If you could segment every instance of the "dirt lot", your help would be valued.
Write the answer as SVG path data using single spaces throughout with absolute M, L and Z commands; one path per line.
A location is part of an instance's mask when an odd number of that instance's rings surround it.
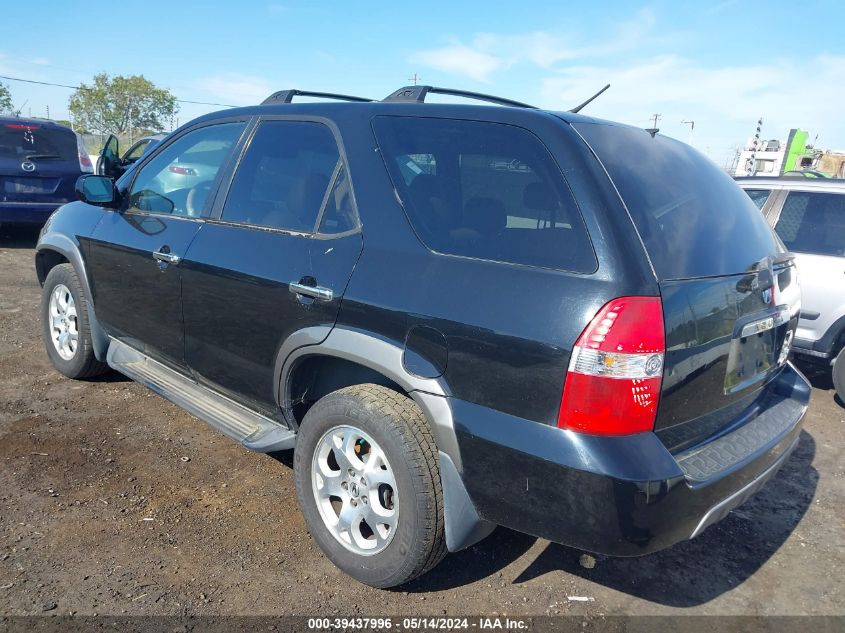
M 72 382 L 52 370 L 42 347 L 38 317 L 39 291 L 33 268 L 34 231 L 0 229 L 0 614 L 341 614 L 611 614 L 845 614 L 845 412 L 827 382 L 817 377 L 800 447 L 780 473 L 757 496 L 699 538 L 647 558 L 602 561 L 592 570 L 580 568 L 575 550 L 501 529 L 477 546 L 448 557 L 431 575 L 393 592 L 370 589 L 345 577 L 324 558 L 306 531 L 296 505 L 290 454 L 253 455 L 168 402 L 116 374 L 94 382 Z

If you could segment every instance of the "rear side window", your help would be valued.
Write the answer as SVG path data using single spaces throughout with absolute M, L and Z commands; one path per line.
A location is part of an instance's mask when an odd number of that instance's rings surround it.
M 765 189 L 744 189 L 745 192 L 756 206 L 758 209 L 762 209 L 771 194 L 771 190 Z
M 331 181 L 338 168 L 340 158 L 337 145 L 330 129 L 320 123 L 291 121 L 271 121 L 263 121 L 256 131 L 235 173 L 222 213 L 222 219 L 226 221 L 304 232 L 312 232 Z
M 77 161 L 78 151 L 76 137 L 72 131 L 63 128 L 45 127 L 36 124 L 18 123 L 11 122 L 0 125 L 0 159 L 10 159 L 24 161 L 30 156 L 37 160 L 52 160 Z
M 789 192 L 775 227 L 776 231 L 789 250 L 822 255 L 845 256 L 845 194 L 814 192 Z
M 629 211 L 660 280 L 694 278 L 742 273 L 767 256 L 774 256 L 783 251 L 759 210 L 733 180 L 708 158 L 681 142 L 636 128 L 600 123 L 576 123 L 572 126 L 584 137 L 605 167 Z
M 526 129 L 501 124 L 466 120 L 377 116 L 373 124 L 383 158 L 410 222 L 424 244 L 439 253 L 586 273 L 593 272 L 597 264 L 582 218 L 557 164 L 541 141 Z

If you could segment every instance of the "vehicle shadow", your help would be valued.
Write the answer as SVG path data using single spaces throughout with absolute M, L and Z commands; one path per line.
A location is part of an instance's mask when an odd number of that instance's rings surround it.
M 835 393 L 835 388 L 833 384 L 831 367 L 794 360 L 796 366 L 807 378 L 815 389 L 831 392 L 834 402 L 839 406 L 845 408 L 845 404 L 838 394 Z
M 86 378 L 86 382 L 111 384 L 112 383 L 122 383 L 131 382 L 131 379 L 119 372 L 113 370 L 96 376 Z
M 499 527 L 489 536 L 478 544 L 449 555 L 434 569 L 419 579 L 392 589 L 394 591 L 414 593 L 423 593 L 431 591 L 447 590 L 469 584 L 495 574 L 520 557 L 536 542 L 536 537 L 516 532 L 505 528 Z M 267 454 L 273 459 L 289 468 L 293 468 L 294 450 L 289 450 Z
M 798 445 L 790 458 L 774 478 L 746 503 L 733 511 L 722 521 L 709 528 L 698 538 L 680 543 L 664 551 L 638 558 L 602 558 L 591 571 L 579 565 L 580 551 L 551 543 L 513 583 L 526 582 L 551 572 L 562 571 L 636 597 L 671 607 L 692 607 L 706 603 L 742 584 L 773 556 L 797 527 L 812 502 L 819 476 L 812 464 L 815 453 L 815 441 L 809 433 L 802 431 Z
M 767 562 L 795 530 L 810 506 L 820 477 L 812 464 L 815 454 L 815 440 L 808 432 L 802 430 L 797 448 L 778 473 L 752 498 L 694 540 L 680 543 L 664 551 L 637 558 L 600 558 L 594 569 L 583 568 L 579 561 L 582 551 L 551 542 L 512 583 L 518 584 L 530 581 L 549 573 L 562 571 L 600 585 L 666 606 L 691 607 L 706 603 L 742 584 Z M 449 555 L 433 570 L 412 582 L 392 589 L 399 592 L 420 593 L 453 589 L 487 578 L 499 572 L 524 555 L 537 541 L 536 537 L 499 527 L 488 537 L 476 545 Z M 272 458 L 289 467 L 293 468 L 293 450 L 269 454 Z
M 4 248 L 19 249 L 33 249 L 37 243 L 41 227 L 29 225 L 0 225 L 0 249 Z

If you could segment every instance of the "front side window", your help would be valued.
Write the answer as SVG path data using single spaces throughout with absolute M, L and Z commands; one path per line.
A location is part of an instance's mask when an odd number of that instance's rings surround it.
M 794 251 L 822 255 L 841 256 L 845 255 L 845 194 L 814 192 L 790 192 L 785 202 L 776 225 L 775 230 L 789 250 Z
M 224 221 L 276 228 L 298 232 L 313 232 L 329 186 L 338 169 L 340 157 L 338 148 L 330 129 L 321 123 L 271 120 L 262 122 L 256 131 L 235 173 L 221 215 Z M 344 206 L 342 194 L 334 203 Z
M 187 133 L 167 146 L 141 169 L 130 187 L 128 204 L 129 210 L 193 217 L 202 216 L 216 176 L 243 131 L 245 124 L 240 122 L 207 126 Z
M 745 193 L 751 198 L 752 202 L 756 205 L 758 209 L 762 209 L 762 208 L 768 199 L 771 194 L 771 190 L 765 189 L 744 189 Z
M 510 125 L 466 120 L 382 116 L 375 119 L 373 124 L 383 158 L 410 221 L 422 242 L 432 250 L 440 253 L 578 272 L 593 272 L 598 264 L 579 211 L 557 164 L 541 141 L 528 130 Z

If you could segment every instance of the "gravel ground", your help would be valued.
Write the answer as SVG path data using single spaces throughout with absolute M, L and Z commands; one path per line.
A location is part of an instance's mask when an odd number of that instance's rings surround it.
M 845 613 L 845 458 L 845 411 L 825 379 L 817 376 L 800 446 L 779 474 L 755 497 L 697 539 L 645 558 L 600 560 L 594 569 L 581 568 L 577 551 L 501 528 L 480 544 L 448 557 L 434 572 L 399 590 L 381 591 L 362 586 L 335 569 L 310 539 L 296 505 L 290 454 L 253 455 L 173 405 L 117 374 L 89 382 L 72 382 L 52 370 L 42 346 L 38 318 L 39 290 L 33 267 L 34 231 L 0 227 L 0 614 L 131 614 L 144 615 L 319 614 L 324 615 L 489 614 L 530 615 L 709 614 L 784 615 Z

